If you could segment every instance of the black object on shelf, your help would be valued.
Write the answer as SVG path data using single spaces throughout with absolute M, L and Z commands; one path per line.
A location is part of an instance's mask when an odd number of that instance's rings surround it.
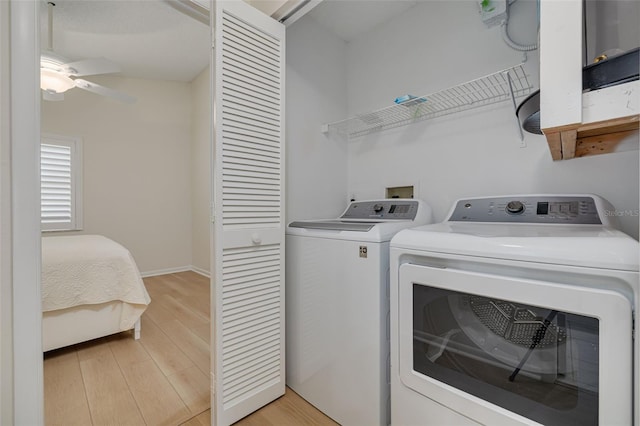
M 540 90 L 537 90 L 520 103 L 516 111 L 517 116 L 521 126 L 526 132 L 543 135 L 543 133 L 540 128 Z
M 582 79 L 583 81 L 583 91 L 600 89 L 640 79 L 640 48 L 635 48 L 624 53 L 583 67 Z M 540 91 L 538 90 L 521 102 L 516 111 L 517 116 L 523 129 L 530 133 L 539 134 L 543 134 L 540 128 Z
M 640 55 L 639 57 L 640 48 L 635 48 L 619 55 L 614 56 L 586 66 L 583 69 L 582 77 L 583 83 L 583 91 L 599 89 L 628 82 L 639 79 L 640 71 Z

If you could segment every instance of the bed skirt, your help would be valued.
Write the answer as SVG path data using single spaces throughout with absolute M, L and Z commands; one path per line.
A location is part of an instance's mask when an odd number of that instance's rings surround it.
M 140 332 L 140 316 L 144 310 L 140 305 L 133 305 L 118 301 L 114 301 L 105 303 L 92 305 L 84 305 L 58 310 L 44 312 L 42 321 L 43 351 L 47 351 L 71 345 L 125 331 L 121 327 L 121 320 L 123 316 L 136 315 L 132 310 L 139 310 L 136 321 L 128 329 L 133 330 L 135 339 L 139 338 Z

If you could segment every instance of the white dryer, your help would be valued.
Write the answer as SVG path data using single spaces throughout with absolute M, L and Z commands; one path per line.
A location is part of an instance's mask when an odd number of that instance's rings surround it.
M 309 402 L 342 425 L 388 425 L 389 418 L 389 241 L 396 232 L 409 227 L 431 223 L 431 209 L 425 202 L 411 199 L 387 199 L 381 200 L 352 202 L 338 219 L 294 222 L 287 227 L 286 245 L 286 384 Z
M 638 425 L 640 350 L 635 314 L 639 304 L 638 241 L 615 229 L 612 220 L 619 212 L 599 196 L 530 195 L 457 200 L 445 222 L 399 232 L 391 242 L 391 388 L 393 425 L 609 425 Z

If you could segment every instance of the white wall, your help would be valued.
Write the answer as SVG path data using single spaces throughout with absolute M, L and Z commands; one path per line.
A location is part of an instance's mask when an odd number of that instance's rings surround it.
M 84 174 L 84 234 L 100 233 L 122 244 L 131 251 L 142 273 L 185 267 L 191 264 L 191 116 L 192 109 L 190 84 L 186 83 L 123 78 L 115 76 L 94 76 L 90 80 L 127 93 L 138 98 L 136 104 L 128 105 L 78 89 L 67 92 L 63 102 L 42 102 L 42 132 L 75 136 L 83 138 Z
M 192 264 L 195 269 L 201 272 L 210 273 L 210 215 L 211 193 L 211 168 L 210 129 L 211 116 L 210 99 L 210 68 L 208 67 L 191 83 L 192 115 L 191 168 L 191 186 L 192 196 L 191 203 Z
M 346 43 L 322 27 L 306 15 L 287 29 L 286 68 L 286 222 L 303 219 L 337 217 L 347 205 L 347 146 L 344 141 L 332 139 L 321 133 L 320 128 L 321 124 L 343 119 L 347 114 L 346 59 Z
M 596 193 L 608 199 L 620 211 L 638 212 L 639 171 L 637 150 L 552 163 L 544 136 L 526 134 L 526 148 L 521 148 L 510 102 L 500 104 L 422 122 L 353 140 L 348 143 L 349 163 L 348 191 L 359 199 L 382 197 L 386 186 L 417 185 L 416 196 L 432 204 L 436 221 L 443 220 L 453 201 L 459 197 L 527 193 Z M 406 94 L 424 95 L 518 64 L 522 55 L 508 48 L 501 40 L 498 28 L 487 29 L 479 18 L 475 1 L 430 1 L 420 3 L 401 15 L 348 44 L 348 84 L 349 116 L 391 105 L 395 97 Z M 511 26 L 513 38 L 522 43 L 536 41 L 535 25 L 527 24 L 525 17 L 535 24 L 535 2 L 515 2 L 512 11 L 512 21 L 525 21 Z M 621 218 L 624 231 L 638 238 L 638 217 L 629 215 Z M 525 64 L 537 86 L 538 58 L 535 51 Z

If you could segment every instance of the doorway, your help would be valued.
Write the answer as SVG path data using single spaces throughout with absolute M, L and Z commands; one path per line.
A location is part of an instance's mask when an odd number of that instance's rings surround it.
M 45 407 L 51 386 L 55 389 L 57 370 L 79 379 L 84 396 L 72 400 L 85 402 L 86 407 L 76 407 L 75 414 L 84 413 L 95 423 L 109 423 L 114 410 L 124 412 L 129 422 L 139 420 L 151 424 L 164 420 L 185 421 L 209 406 L 208 278 L 198 275 L 209 271 L 210 136 L 209 89 L 209 32 L 205 25 L 173 9 L 165 2 L 120 2 L 102 9 L 100 2 L 57 2 L 54 13 L 53 50 L 75 60 L 103 55 L 122 66 L 123 74 L 88 75 L 82 78 L 135 97 L 137 102 L 129 104 L 75 88 L 65 92 L 63 102 L 42 101 L 41 132 L 80 137 L 83 145 L 84 229 L 63 234 L 102 234 L 120 243 L 130 251 L 145 279 L 152 301 L 142 319 L 142 339 L 137 343 L 127 333 L 46 354 L 44 371 Z M 188 51 L 201 53 L 196 44 L 205 46 L 202 70 L 190 57 L 174 58 L 161 33 L 166 30 L 172 38 L 184 25 L 200 27 L 201 44 L 191 37 Z M 132 60 L 140 58 L 153 63 L 159 53 L 163 57 L 149 74 Z M 112 397 L 110 410 L 98 404 L 105 393 Z M 177 76 L 183 66 L 196 70 L 192 77 Z M 90 51 L 75 41 L 78 37 L 92 40 Z M 198 385 L 196 395 L 188 394 L 184 381 Z M 123 52 L 123 42 L 133 54 L 119 58 L 112 49 Z M 143 398 L 155 390 L 155 405 Z M 207 293 L 189 292 L 190 287 L 200 292 L 205 285 Z M 142 42 L 148 33 L 156 38 Z M 181 55 L 185 45 L 173 51 Z M 139 41 L 145 48 L 135 47 Z M 102 396 L 92 399 L 94 393 Z

